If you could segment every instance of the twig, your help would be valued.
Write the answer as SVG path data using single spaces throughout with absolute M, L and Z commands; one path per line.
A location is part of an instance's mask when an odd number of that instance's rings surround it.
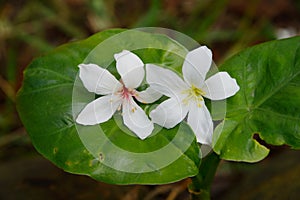
M 148 195 L 143 199 L 145 200 L 149 200 L 154 199 L 154 197 L 160 194 L 163 194 L 171 190 L 174 185 L 170 185 L 172 184 L 168 185 L 164 185 L 156 187 L 153 191 L 148 193 Z
M 134 187 L 121 199 L 124 200 L 137 200 L 138 198 L 138 193 L 141 186 L 138 185 Z
M 190 179 L 187 179 L 185 180 L 175 187 L 173 188 L 172 189 L 169 195 L 166 200 L 175 200 L 178 195 L 187 189 L 188 185 L 192 182 L 191 181 Z
M 9 99 L 10 98 L 14 103 L 15 101 L 16 94 L 14 89 L 0 74 L 0 87 Z

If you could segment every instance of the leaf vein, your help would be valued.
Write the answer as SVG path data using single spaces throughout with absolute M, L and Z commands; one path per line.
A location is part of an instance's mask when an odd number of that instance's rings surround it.
M 256 104 L 258 105 L 254 105 L 255 108 L 259 108 L 259 106 L 260 106 L 271 97 L 277 93 L 277 92 L 290 83 L 293 79 L 299 75 L 300 75 L 300 71 L 299 70 L 296 74 L 289 79 L 288 79 L 276 89 L 271 92 L 264 98 L 260 101 Z
M 41 89 L 32 90 L 28 92 L 22 93 L 22 96 L 27 95 L 33 94 L 34 93 L 41 92 L 53 89 L 58 87 L 62 87 L 73 86 L 73 83 L 63 83 L 65 84 L 54 85 L 47 87 L 39 88 Z
M 272 111 L 267 109 L 262 108 L 258 108 L 255 110 L 264 112 L 267 113 L 265 112 L 272 114 L 272 115 L 276 115 L 280 117 L 282 117 L 288 119 L 295 120 L 299 120 L 300 122 L 300 117 L 296 117 L 288 115 L 287 115 L 280 113 Z
M 64 75 L 52 70 L 45 68 L 31 68 L 28 70 L 35 71 L 43 71 L 51 73 L 56 75 L 57 76 L 58 76 L 63 79 L 69 81 L 73 83 L 74 81 L 73 79 L 69 78 L 66 76 L 64 76 Z
M 60 132 L 65 130 L 66 129 L 73 128 L 71 127 L 75 126 L 75 123 L 74 123 L 70 125 L 57 130 L 48 134 L 39 134 L 41 135 L 35 134 L 34 136 L 32 135 L 30 136 L 36 138 L 43 137 L 52 136 L 59 133 Z

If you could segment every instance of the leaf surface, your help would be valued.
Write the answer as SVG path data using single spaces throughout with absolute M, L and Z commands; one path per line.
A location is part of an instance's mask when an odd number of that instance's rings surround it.
M 177 181 L 197 174 L 200 161 L 199 154 L 199 149 L 192 131 L 186 123 L 182 123 L 170 130 L 155 126 L 155 130 L 151 137 L 143 141 L 135 136 L 123 125 L 121 115 L 117 113 L 112 119 L 99 125 L 91 126 L 82 126 L 75 123 L 76 117 L 86 104 L 96 98 L 95 94 L 87 92 L 78 76 L 78 63 L 94 63 L 106 68 L 118 78 L 115 67 L 114 54 L 126 49 L 135 52 L 146 63 L 158 63 L 179 71 L 187 51 L 185 48 L 166 36 L 137 31 L 109 30 L 97 34 L 85 40 L 61 46 L 45 56 L 35 59 L 25 71 L 23 85 L 17 96 L 17 107 L 22 121 L 36 149 L 45 157 L 64 170 L 72 173 L 88 175 L 97 180 L 117 184 L 162 184 Z M 150 109 L 150 106 L 143 106 L 146 111 Z M 147 87 L 144 82 L 142 88 Z
M 270 145 L 289 145 L 291 148 L 300 149 L 300 36 L 288 39 L 273 41 L 258 45 L 247 49 L 237 54 L 225 62 L 220 68 L 221 71 L 227 71 L 232 77 L 236 78 L 241 90 L 234 96 L 227 100 L 227 108 L 226 119 L 219 125 L 215 131 L 214 142 L 214 150 L 224 159 L 228 160 L 254 162 L 261 160 L 267 156 L 269 150 L 253 138 L 254 134 L 258 134 L 260 138 Z

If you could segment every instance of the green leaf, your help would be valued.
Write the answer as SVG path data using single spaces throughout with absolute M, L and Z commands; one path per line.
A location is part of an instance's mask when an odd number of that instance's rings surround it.
M 229 73 L 232 77 L 236 78 L 241 90 L 234 96 L 227 100 L 227 111 L 225 121 L 218 126 L 215 132 L 214 143 L 214 150 L 224 159 L 228 160 L 254 162 L 261 160 L 267 156 L 269 150 L 252 137 L 256 134 L 265 142 L 272 145 L 289 145 L 291 148 L 300 149 L 300 36 L 288 39 L 280 40 L 264 43 L 245 50 L 232 57 L 223 64 L 220 69 Z
M 123 124 L 120 114 L 116 114 L 112 119 L 99 125 L 91 126 L 82 126 L 75 123 L 76 117 L 86 104 L 96 98 L 94 94 L 87 91 L 78 77 L 78 64 L 91 62 L 107 68 L 112 73 L 117 76 L 113 55 L 125 49 L 133 51 L 146 63 L 158 63 L 179 71 L 187 51 L 184 47 L 166 36 L 137 31 L 109 30 L 97 34 L 85 40 L 64 45 L 45 56 L 35 59 L 25 71 L 23 85 L 17 96 L 17 107 L 22 121 L 35 147 L 41 154 L 66 171 L 78 174 L 84 174 L 108 183 L 125 184 L 162 184 L 176 181 L 198 174 L 199 156 L 199 149 L 192 131 L 186 123 L 182 123 L 169 130 L 156 126 L 152 136 L 143 141 L 134 136 Z M 144 107 L 149 110 L 152 105 Z

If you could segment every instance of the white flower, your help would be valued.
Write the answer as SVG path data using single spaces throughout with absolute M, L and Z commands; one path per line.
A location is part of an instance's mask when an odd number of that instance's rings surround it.
M 213 128 L 213 124 L 211 116 L 204 102 L 203 96 L 212 100 L 219 100 L 227 98 L 234 95 L 239 89 L 235 79 L 231 78 L 227 72 L 219 72 L 205 80 L 206 75 L 212 63 L 212 53 L 206 46 L 202 46 L 188 53 L 183 64 L 182 70 L 184 81 L 174 72 L 170 70 L 150 64 L 146 64 L 147 81 L 153 89 L 161 93 L 170 98 L 163 102 L 150 112 L 150 116 L 153 122 L 170 129 L 179 123 L 188 115 L 187 122 L 193 130 L 199 143 L 211 145 L 212 141 Z
M 150 135 L 154 127 L 152 122 L 148 118 L 143 109 L 134 101 L 133 97 L 143 103 L 152 103 L 161 97 L 162 95 L 148 87 L 145 91 L 140 92 L 134 89 L 139 87 L 143 80 L 145 75 L 144 64 L 136 55 L 124 49 L 122 52 L 114 55 L 117 70 L 121 77 L 120 82 L 107 70 L 102 68 L 95 64 L 79 64 L 79 76 L 87 90 L 103 96 L 98 98 L 87 105 L 85 107 L 77 117 L 76 122 L 83 125 L 95 125 L 109 120 L 117 110 L 122 108 L 123 123 L 140 138 L 143 139 Z

